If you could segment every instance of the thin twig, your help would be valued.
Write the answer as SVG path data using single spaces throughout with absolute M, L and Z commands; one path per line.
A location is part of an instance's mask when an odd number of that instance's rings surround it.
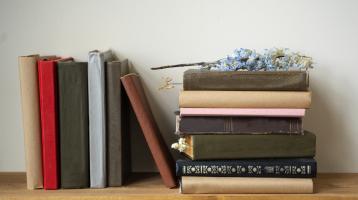
M 194 66 L 207 66 L 212 65 L 218 62 L 216 61 L 214 62 L 203 62 L 189 63 L 183 64 L 169 65 L 158 67 L 154 67 L 150 69 L 152 70 L 157 70 L 171 68 L 179 67 Z

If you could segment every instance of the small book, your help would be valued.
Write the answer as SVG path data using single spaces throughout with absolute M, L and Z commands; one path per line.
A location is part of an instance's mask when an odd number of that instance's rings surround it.
M 305 109 L 301 109 L 269 108 L 180 108 L 180 115 L 181 117 L 186 116 L 244 116 L 265 117 L 303 117 L 305 114 Z
M 308 72 L 304 71 L 229 71 L 231 72 L 223 71 L 215 71 L 204 69 L 189 69 L 184 72 L 183 83 L 184 90 L 206 90 L 229 91 L 307 91 L 309 87 L 309 79 Z
M 180 189 L 181 193 L 186 194 L 306 194 L 313 193 L 313 180 L 310 178 L 272 178 L 238 177 L 217 177 L 187 176 L 183 176 L 181 179 Z
M 265 158 L 292 158 L 315 157 L 316 138 L 314 134 L 307 131 L 305 131 L 303 135 L 234 135 L 236 134 L 222 135 L 213 134 L 207 135 L 184 135 L 184 145 L 182 139 L 179 141 L 178 145 L 182 145 L 178 149 L 182 150 L 184 154 L 193 160 L 205 160 L 228 159 L 242 159 Z
M 287 158 L 285 159 L 251 159 L 243 160 L 245 159 L 237 160 L 205 160 L 193 161 L 188 159 L 176 161 L 176 172 L 177 176 L 198 176 L 221 177 L 268 177 L 291 178 L 311 178 L 316 177 L 317 168 L 316 165 L 316 161 L 312 158 Z
M 179 121 L 179 134 L 189 134 L 193 135 L 200 134 L 288 134 L 286 135 L 295 134 L 303 134 L 302 122 L 302 118 L 295 118 L 291 117 L 287 118 L 283 117 L 236 117 L 200 116 L 188 116 L 186 117 L 181 117 Z
M 89 176 L 89 153 L 88 108 L 88 91 L 87 68 L 87 63 L 83 62 L 58 62 L 58 85 L 59 107 L 59 126 L 60 142 L 61 188 L 88 188 L 90 183 Z
M 41 120 L 42 144 L 43 172 L 43 181 L 44 189 L 57 189 L 59 186 L 59 160 L 58 156 L 59 154 L 58 131 L 58 108 L 57 85 L 57 62 L 63 62 L 72 60 L 72 58 L 63 59 L 57 58 L 51 59 L 45 58 L 38 61 L 39 93 Z
M 311 104 L 311 92 L 307 91 L 181 91 L 179 95 L 179 107 L 182 108 L 295 108 L 302 109 L 309 108 Z
M 107 179 L 109 187 L 119 186 L 123 185 L 131 170 L 129 130 L 129 121 L 128 117 L 129 113 L 129 106 L 130 106 L 128 98 L 121 83 L 120 78 L 128 73 L 128 61 L 126 60 L 121 62 L 117 61 L 107 62 L 106 69 L 106 111 L 107 145 Z
M 105 62 L 113 60 L 113 55 L 111 51 L 102 52 L 96 50 L 89 52 L 88 69 L 88 92 L 89 114 L 89 121 L 90 163 L 90 184 L 91 188 L 102 188 L 106 187 L 107 183 L 106 164 L 106 116 L 105 111 L 106 107 L 105 102 Z
M 22 118 L 23 128 L 24 134 L 25 150 L 26 166 L 27 188 L 32 189 L 43 188 L 42 158 L 41 151 L 41 126 L 40 121 L 39 88 L 38 81 L 37 62 L 40 57 L 37 55 L 30 55 L 28 56 L 21 56 L 18 58 L 19 66 L 20 92 L 21 90 Z
M 175 164 L 173 159 L 170 154 L 169 150 L 167 147 L 156 123 L 148 102 L 147 101 L 144 91 L 139 78 L 136 74 L 129 74 L 122 77 L 121 80 L 129 99 L 135 114 L 143 133 L 153 157 L 160 174 L 164 183 L 168 188 L 174 188 L 177 184 L 175 173 Z

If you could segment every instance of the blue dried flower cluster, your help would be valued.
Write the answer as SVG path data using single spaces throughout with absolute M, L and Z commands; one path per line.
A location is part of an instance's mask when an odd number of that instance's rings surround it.
M 253 71 L 276 71 L 299 70 L 307 70 L 308 68 L 312 68 L 312 58 L 303 55 L 297 52 L 292 52 L 286 48 L 279 48 L 265 49 L 264 53 L 262 54 L 257 53 L 255 50 L 241 48 L 235 50 L 233 54 L 226 57 L 226 58 L 218 60 L 214 65 L 210 66 L 210 70 L 227 71 L 236 71 L 240 70 Z

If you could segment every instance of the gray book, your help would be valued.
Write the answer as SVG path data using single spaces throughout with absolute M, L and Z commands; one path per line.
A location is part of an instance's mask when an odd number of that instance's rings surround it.
M 88 97 L 89 105 L 89 130 L 90 152 L 90 188 L 102 188 L 106 187 L 106 142 L 106 129 L 105 106 L 105 62 L 113 60 L 113 55 L 111 51 L 101 52 L 96 50 L 89 52 L 88 69 L 88 91 L 89 99 Z

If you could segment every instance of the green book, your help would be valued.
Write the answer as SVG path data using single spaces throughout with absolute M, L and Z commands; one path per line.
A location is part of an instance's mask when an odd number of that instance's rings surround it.
M 184 90 L 205 90 L 228 91 L 301 91 L 307 91 L 309 87 L 309 79 L 308 72 L 304 71 L 212 71 L 205 69 L 190 69 L 184 72 L 183 83 Z
M 305 131 L 303 135 L 188 135 L 184 137 L 185 139 L 186 146 L 183 153 L 185 154 L 193 160 L 206 160 L 225 159 L 270 158 L 289 158 L 310 157 L 314 157 L 315 155 L 316 138 L 314 134 L 307 131 Z

